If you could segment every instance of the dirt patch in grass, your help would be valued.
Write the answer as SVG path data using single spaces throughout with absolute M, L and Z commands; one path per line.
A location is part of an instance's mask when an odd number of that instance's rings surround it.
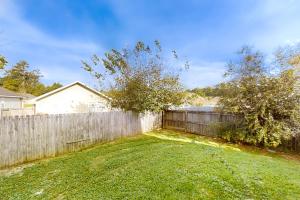
M 30 163 L 28 164 L 24 164 L 20 166 L 16 167 L 8 168 L 9 169 L 4 169 L 0 170 L 0 176 L 3 176 L 8 177 L 14 175 L 19 175 L 21 176 L 24 169 L 27 168 L 31 167 L 35 165 L 34 163 Z

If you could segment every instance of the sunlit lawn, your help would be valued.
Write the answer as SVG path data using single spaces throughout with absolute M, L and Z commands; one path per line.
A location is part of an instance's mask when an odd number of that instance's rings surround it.
M 261 153 L 257 151 L 249 151 L 244 148 L 217 143 L 207 138 L 163 130 L 151 132 L 145 135 L 118 140 L 114 142 L 99 145 L 91 149 L 78 152 L 55 158 L 33 163 L 34 164 L 23 169 L 19 168 L 0 172 L 0 199 L 138 199 L 300 199 L 300 161 L 284 158 L 275 154 Z

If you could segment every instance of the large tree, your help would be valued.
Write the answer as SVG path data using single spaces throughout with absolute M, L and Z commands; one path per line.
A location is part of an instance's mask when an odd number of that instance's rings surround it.
M 169 105 L 179 105 L 183 99 L 183 88 L 179 80 L 178 69 L 174 65 L 179 66 L 174 61 L 172 68 L 166 61 L 163 56 L 161 45 L 158 41 L 155 41 L 152 48 L 142 42 L 137 42 L 134 48 L 125 48 L 120 51 L 113 49 L 105 54 L 105 58 L 101 59 L 95 54 L 92 59 L 92 65 L 83 61 L 84 69 L 93 75 L 98 80 L 107 82 L 110 81 L 109 92 L 111 99 L 111 105 L 126 110 L 130 110 L 138 112 L 152 111 L 156 112 L 162 110 Z M 175 51 L 172 51 L 175 60 L 179 59 Z
M 229 82 L 220 86 L 224 93 L 220 100 L 221 107 L 226 111 L 236 113 L 242 117 L 242 122 L 239 128 L 230 133 L 232 135 L 224 135 L 231 140 L 237 140 L 253 144 L 265 146 L 276 146 L 280 144 L 283 138 L 287 138 L 292 134 L 298 131 L 300 119 L 299 110 L 299 95 L 294 91 L 296 80 L 292 67 L 287 67 L 277 66 L 276 69 L 269 67 L 265 63 L 263 54 L 248 47 L 244 47 L 239 53 L 237 59 L 229 63 L 226 75 L 230 78 Z M 289 61 L 296 57 L 292 56 Z
M 41 84 L 40 79 L 42 76 L 39 70 L 33 69 L 35 70 L 30 70 L 29 68 L 29 64 L 25 61 L 21 61 L 9 69 L 4 69 L 4 72 L 3 77 L 0 78 L 0 86 L 16 92 L 32 94 L 33 95 L 38 96 L 45 93 L 55 89 L 61 87 L 61 84 L 58 83 L 54 83 L 54 84 L 50 86 L 45 86 L 42 82 Z
M 0 85 L 12 91 L 27 93 L 25 92 L 31 93 L 31 92 L 35 86 L 39 83 L 39 79 L 41 76 L 40 72 L 37 70 L 28 71 L 29 66 L 27 62 L 25 61 L 20 61 L 14 66 L 10 69 L 6 69 L 4 73 L 4 75 L 0 80 Z

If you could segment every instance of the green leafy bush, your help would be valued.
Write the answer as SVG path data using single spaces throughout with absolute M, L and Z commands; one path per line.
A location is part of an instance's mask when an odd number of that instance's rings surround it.
M 221 138 L 229 142 L 238 143 L 245 140 L 245 134 L 246 136 L 245 130 L 241 122 L 234 121 L 236 122 L 225 122 L 215 123 L 211 125 L 211 128 L 216 135 Z
M 232 79 L 225 84 L 222 84 L 221 89 L 224 95 L 220 99 L 220 105 L 223 111 L 234 113 L 242 116 L 242 123 L 233 130 L 231 125 L 225 125 L 223 130 L 222 137 L 231 141 L 239 141 L 260 146 L 276 147 L 280 144 L 283 138 L 289 138 L 293 133 L 298 132 L 300 119 L 299 95 L 295 91 L 296 79 L 294 75 L 294 68 L 290 68 L 280 69 L 276 75 L 269 74 L 264 63 L 262 54 L 258 52 L 253 52 L 248 48 L 244 48 L 240 53 L 240 58 L 235 62 L 230 62 L 227 74 Z

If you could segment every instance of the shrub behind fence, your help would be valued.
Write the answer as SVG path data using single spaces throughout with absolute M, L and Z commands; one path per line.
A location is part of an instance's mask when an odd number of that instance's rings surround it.
M 203 135 L 216 137 L 218 136 L 217 132 L 215 128 L 218 123 L 234 122 L 240 118 L 238 116 L 231 114 L 217 112 L 195 111 L 173 110 L 168 110 L 164 112 L 163 119 L 163 127 L 165 128 L 174 129 L 187 132 L 192 133 Z M 300 152 L 300 134 L 298 134 L 287 141 L 283 141 L 281 148 L 285 149 L 286 148 L 290 150 Z
M 5 117 L 0 120 L 0 168 L 2 168 L 25 162 L 61 154 L 78 150 L 100 142 L 107 141 L 122 137 L 135 135 L 144 132 L 161 127 L 161 114 L 139 114 L 128 112 L 115 111 L 113 112 L 89 113 L 54 115 L 38 115 L 19 117 Z

